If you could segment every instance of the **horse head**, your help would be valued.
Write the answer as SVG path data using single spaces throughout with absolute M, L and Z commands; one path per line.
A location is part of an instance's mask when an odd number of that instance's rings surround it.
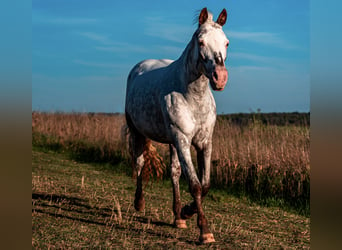
M 199 16 L 199 25 L 198 29 L 195 33 L 194 40 L 195 38 L 195 46 L 197 47 L 199 64 L 201 68 L 201 72 L 209 79 L 212 89 L 216 91 L 222 91 L 227 83 L 228 77 L 228 72 L 225 67 L 225 63 L 229 41 L 223 31 L 221 27 L 225 24 L 227 17 L 227 11 L 223 9 L 215 23 L 211 13 L 207 11 L 207 8 L 203 8 Z

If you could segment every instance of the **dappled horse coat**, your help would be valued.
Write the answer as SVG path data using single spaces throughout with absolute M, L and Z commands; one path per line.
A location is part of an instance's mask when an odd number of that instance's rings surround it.
M 145 205 L 142 187 L 142 169 L 144 165 L 144 150 L 148 150 L 147 144 L 152 140 L 170 145 L 171 165 L 171 172 L 173 187 L 173 208 L 175 219 L 175 227 L 186 228 L 185 219 L 190 218 L 193 214 L 198 213 L 197 223 L 200 230 L 200 242 L 207 243 L 215 241 L 213 235 L 210 231 L 202 206 L 202 201 L 209 189 L 210 183 L 210 163 L 212 147 L 212 136 L 216 118 L 216 104 L 210 89 L 209 84 L 213 90 L 219 91 L 223 90 L 228 79 L 228 73 L 225 67 L 226 53 L 229 42 L 222 29 L 227 19 L 227 11 L 223 9 L 216 22 L 212 20 L 212 15 L 205 7 L 201 12 L 198 19 L 198 28 L 180 58 L 176 61 L 151 59 L 140 62 L 129 73 L 127 84 L 125 112 L 127 122 L 130 132 L 130 143 L 133 162 L 137 172 L 137 186 L 134 205 L 138 211 L 143 210 Z M 194 200 L 191 204 L 181 207 L 179 188 L 179 178 L 182 171 L 189 183 L 189 190 Z M 190 148 L 192 144 L 196 148 L 197 154 L 199 175 L 198 177 L 191 159 Z

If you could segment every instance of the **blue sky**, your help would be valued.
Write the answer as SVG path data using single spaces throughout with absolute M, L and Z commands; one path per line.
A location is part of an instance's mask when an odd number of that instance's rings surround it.
M 193 1 L 177 0 L 168 2 L 164 1 L 116 1 L 64 0 L 55 1 L 32 0 L 32 110 L 40 111 L 115 112 L 123 112 L 127 76 L 131 68 L 139 61 L 150 58 L 162 58 L 177 59 L 185 48 L 197 26 L 194 22 L 195 13 L 205 6 L 217 17 L 223 7 L 229 12 L 227 22 L 223 29 L 230 41 L 226 63 L 229 73 L 228 85 L 222 93 L 214 92 L 218 113 L 250 112 L 259 109 L 263 112 L 284 112 L 301 111 L 306 112 L 310 110 L 310 12 L 309 0 L 267 1 Z

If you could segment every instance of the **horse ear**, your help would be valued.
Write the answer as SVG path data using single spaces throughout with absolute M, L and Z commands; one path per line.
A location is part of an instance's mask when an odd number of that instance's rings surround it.
M 203 8 L 200 13 L 199 18 L 199 25 L 201 25 L 206 22 L 206 21 L 208 18 L 208 13 L 207 8 Z
M 227 12 L 225 8 L 224 8 L 220 14 L 216 22 L 220 25 L 223 26 L 226 22 L 227 16 Z

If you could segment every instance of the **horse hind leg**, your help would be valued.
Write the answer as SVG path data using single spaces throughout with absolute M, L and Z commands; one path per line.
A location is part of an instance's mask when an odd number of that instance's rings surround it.
M 144 158 L 143 154 L 145 143 L 146 145 L 146 138 L 137 132 L 132 129 L 131 128 L 130 135 L 130 149 L 132 160 L 133 167 L 133 171 L 135 171 L 137 180 L 137 185 L 135 195 L 134 206 L 137 211 L 141 211 L 144 210 L 145 206 L 145 202 L 144 195 L 142 187 L 143 177 Z

